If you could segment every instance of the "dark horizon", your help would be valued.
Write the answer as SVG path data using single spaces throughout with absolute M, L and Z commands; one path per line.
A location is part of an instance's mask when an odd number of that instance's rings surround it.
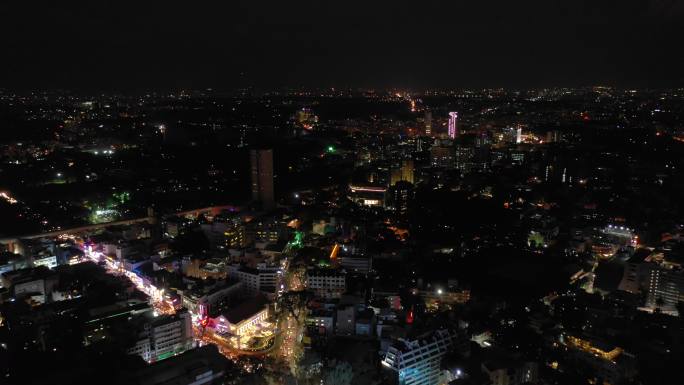
M 434 0 L 417 3 L 378 1 L 368 4 L 348 2 L 330 5 L 311 1 L 295 2 L 240 1 L 197 7 L 171 2 L 88 2 L 52 3 L 40 1 L 10 2 L 0 5 L 0 29 L 6 58 L 0 65 L 0 83 L 4 88 L 21 90 L 55 88 L 83 91 L 139 91 L 153 89 L 231 89 L 249 87 L 268 89 L 285 87 L 456 88 L 512 87 L 523 88 L 603 85 L 622 87 L 677 87 L 684 84 L 680 68 L 684 67 L 684 31 L 681 27 L 684 5 L 677 1 L 635 0 L 617 2 L 563 1 L 551 3 L 539 1 L 511 2 L 492 1 L 446 4 Z

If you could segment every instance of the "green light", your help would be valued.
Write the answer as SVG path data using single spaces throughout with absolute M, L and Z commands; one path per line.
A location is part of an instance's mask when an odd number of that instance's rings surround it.
M 329 153 L 334 153 L 335 151 L 335 147 L 333 146 L 328 146 L 327 151 Z
M 163 353 L 159 355 L 158 354 L 157 361 L 160 361 L 168 358 L 173 356 L 174 354 L 174 352 L 165 352 L 167 353 Z
M 295 238 L 293 244 L 297 247 L 302 247 L 303 245 L 304 232 L 298 231 L 296 232 L 295 233 Z

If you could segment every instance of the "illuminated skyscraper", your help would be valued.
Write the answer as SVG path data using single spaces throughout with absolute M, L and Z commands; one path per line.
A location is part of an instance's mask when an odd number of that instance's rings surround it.
M 660 309 L 663 313 L 677 315 L 678 313 L 678 304 L 684 302 L 684 273 L 678 270 L 666 268 L 653 264 L 647 264 L 643 269 L 645 272 L 641 274 L 647 277 L 646 288 L 646 307 L 650 309 Z
M 426 111 L 425 113 L 424 122 L 425 133 L 426 137 L 431 135 L 432 123 L 432 112 L 430 111 Z
M 389 374 L 390 384 L 403 385 L 435 385 L 440 383 L 441 367 L 442 358 L 447 354 L 453 345 L 453 335 L 446 330 L 437 330 L 414 340 L 402 339 L 396 340 L 390 345 L 381 362 Z
M 265 210 L 275 207 L 273 175 L 273 153 L 271 149 L 265 149 L 263 150 L 250 150 L 251 170 L 251 180 L 252 200 L 260 202 Z
M 448 131 L 448 137 L 451 139 L 455 139 L 457 135 L 457 127 L 458 113 L 456 112 L 449 112 Z
M 392 169 L 390 176 L 390 185 L 394 185 L 400 181 L 405 181 L 414 184 L 414 164 L 413 160 L 403 160 L 400 168 L 396 168 Z

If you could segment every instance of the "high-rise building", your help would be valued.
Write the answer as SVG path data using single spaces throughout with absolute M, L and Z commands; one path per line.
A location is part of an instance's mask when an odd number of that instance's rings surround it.
M 392 169 L 390 177 L 390 185 L 394 185 L 400 181 L 405 181 L 414 184 L 414 164 L 413 160 L 403 160 L 400 168 L 396 168 Z
M 270 209 L 275 207 L 273 173 L 273 153 L 271 149 L 262 149 L 258 150 L 251 150 L 250 155 L 251 165 L 252 199 L 261 203 L 264 209 Z
M 454 147 L 440 144 L 435 144 L 430 149 L 430 153 L 431 165 L 435 167 L 443 167 L 449 169 L 454 167 L 455 162 Z
M 431 135 L 432 123 L 432 112 L 428 110 L 428 111 L 425 112 L 424 123 L 425 133 L 426 137 Z
M 677 307 L 679 303 L 684 302 L 684 272 L 678 269 L 664 267 L 653 264 L 647 264 L 647 272 L 648 280 L 646 290 L 646 307 L 650 309 L 659 309 L 664 313 L 676 315 L 678 311 Z
M 448 137 L 451 139 L 455 139 L 458 133 L 457 128 L 458 113 L 456 112 L 449 112 L 448 131 Z
M 413 197 L 413 186 L 410 182 L 404 181 L 399 181 L 391 188 L 392 205 L 398 214 L 403 216 L 407 214 L 409 205 Z
M 382 364 L 392 372 L 391 379 L 393 384 L 402 385 L 436 385 L 440 383 L 442 373 L 441 366 L 442 359 L 451 348 L 453 344 L 453 335 L 447 330 L 438 330 L 415 340 L 398 339 L 389 347 L 382 360 Z
M 145 360 L 149 362 L 159 361 L 172 356 L 183 352 L 191 348 L 193 342 L 192 335 L 192 327 L 190 314 L 186 311 L 182 311 L 174 315 L 167 315 L 159 317 L 153 316 L 151 311 L 144 314 L 140 319 L 138 340 L 128 351 L 129 354 L 139 355 Z

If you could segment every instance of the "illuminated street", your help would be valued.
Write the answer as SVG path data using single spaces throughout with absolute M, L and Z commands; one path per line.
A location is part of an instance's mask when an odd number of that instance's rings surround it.
M 111 258 L 98 251 L 94 251 L 91 246 L 83 248 L 84 253 L 87 258 L 98 264 L 104 263 L 104 267 L 108 273 L 117 276 L 124 276 L 130 280 L 135 285 L 137 289 L 146 294 L 150 303 L 158 314 L 175 314 L 175 308 L 164 299 L 164 292 L 151 285 L 146 285 L 141 278 L 134 273 L 124 269 L 119 261 Z

